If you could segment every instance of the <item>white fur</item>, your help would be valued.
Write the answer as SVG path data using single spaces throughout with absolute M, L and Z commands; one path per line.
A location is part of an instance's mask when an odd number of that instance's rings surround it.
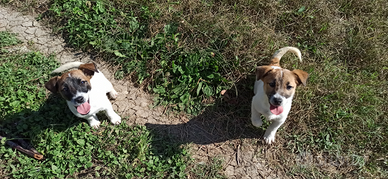
M 275 140 L 275 135 L 278 129 L 285 121 L 291 108 L 292 100 L 293 96 L 286 98 L 278 94 L 274 94 L 279 96 L 276 97 L 281 97 L 283 101 L 282 101 L 281 105 L 283 108 L 283 112 L 279 115 L 274 115 L 270 110 L 270 106 L 267 95 L 265 93 L 263 88 L 264 84 L 262 80 L 256 80 L 254 88 L 254 91 L 255 95 L 252 100 L 251 111 L 252 112 L 251 116 L 252 124 L 257 127 L 260 127 L 262 124 L 261 115 L 265 115 L 266 119 L 272 122 L 267 129 L 264 135 L 265 142 L 269 144 L 273 143 Z
M 301 53 L 299 49 L 294 47 L 284 47 L 280 49 L 275 52 L 272 58 L 273 58 L 281 59 L 282 56 L 289 51 L 295 54 L 299 58 L 300 62 L 302 62 Z
M 51 72 L 52 73 L 60 73 L 67 70 L 74 68 L 78 68 L 81 65 L 85 63 L 82 62 L 72 62 L 64 64 L 63 65 Z
M 100 111 L 104 111 L 112 123 L 116 125 L 121 123 L 121 117 L 114 111 L 110 101 L 106 95 L 108 92 L 113 99 L 117 97 L 117 93 L 114 89 L 110 81 L 104 76 L 102 72 L 94 73 L 94 76 L 90 79 L 91 86 L 91 90 L 87 93 L 87 97 L 83 94 L 84 98 L 89 100 L 89 105 L 90 103 L 91 108 L 89 113 L 85 115 L 80 114 L 76 109 L 72 101 L 67 101 L 68 106 L 72 113 L 78 117 L 86 119 L 89 123 L 91 127 L 95 128 L 99 128 L 100 122 L 96 115 Z

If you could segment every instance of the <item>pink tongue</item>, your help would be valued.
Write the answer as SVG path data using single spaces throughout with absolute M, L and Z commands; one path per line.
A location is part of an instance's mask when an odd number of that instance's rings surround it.
M 84 115 L 88 114 L 90 112 L 90 108 L 91 108 L 89 103 L 87 102 L 84 103 L 77 107 L 77 111 L 81 114 Z
M 270 105 L 270 110 L 273 114 L 278 115 L 282 113 L 283 111 L 283 107 L 281 106 L 276 106 Z

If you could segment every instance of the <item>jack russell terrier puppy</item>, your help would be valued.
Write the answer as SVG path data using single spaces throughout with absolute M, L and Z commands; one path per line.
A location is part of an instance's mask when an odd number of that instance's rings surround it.
M 264 135 L 264 139 L 267 144 L 272 144 L 275 140 L 275 135 L 278 129 L 285 121 L 290 111 L 293 97 L 297 86 L 301 85 L 305 85 L 308 77 L 308 73 L 304 71 L 296 69 L 292 71 L 281 68 L 279 63 L 282 56 L 289 51 L 295 54 L 302 62 L 300 50 L 294 47 L 284 47 L 275 52 L 271 60 L 270 65 L 257 67 L 256 72 L 256 79 L 254 87 L 254 95 L 251 106 L 251 121 L 254 126 L 259 127 L 262 125 L 261 115 L 265 116 L 267 120 L 272 122 L 267 129 Z
M 100 111 L 105 111 L 107 116 L 113 124 L 121 124 L 121 117 L 114 111 L 106 93 L 109 93 L 110 97 L 114 99 L 116 98 L 118 93 L 115 91 L 110 81 L 99 71 L 94 63 L 71 62 L 63 65 L 52 72 L 53 73 L 59 73 L 74 68 L 79 68 L 65 73 L 60 76 L 56 76 L 50 79 L 45 85 L 48 90 L 54 93 L 59 92 L 63 98 L 67 101 L 67 104 L 72 113 L 78 117 L 86 119 L 89 122 L 90 126 L 97 129 L 101 124 L 96 115 Z

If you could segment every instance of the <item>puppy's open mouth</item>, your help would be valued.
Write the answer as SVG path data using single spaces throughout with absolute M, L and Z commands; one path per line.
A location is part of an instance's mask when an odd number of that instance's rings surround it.
M 282 113 L 283 111 L 283 107 L 281 106 L 277 106 L 270 104 L 270 109 L 271 113 L 276 114 L 274 115 L 278 115 Z
M 89 113 L 90 111 L 91 105 L 90 107 L 89 101 L 87 101 L 82 104 L 78 106 L 75 106 L 75 107 L 80 114 L 85 115 Z

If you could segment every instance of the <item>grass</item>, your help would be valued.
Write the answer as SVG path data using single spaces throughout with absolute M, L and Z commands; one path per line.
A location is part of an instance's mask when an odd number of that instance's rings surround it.
M 0 48 L 1 48 L 9 46 L 15 45 L 19 43 L 20 43 L 20 39 L 19 41 L 14 35 L 12 35 L 8 32 L 2 32 L 0 35 L 0 42 L 1 40 Z
M 156 137 L 147 129 L 143 126 L 129 126 L 124 123 L 119 126 L 113 126 L 105 121 L 101 130 L 93 130 L 86 122 L 82 122 L 67 111 L 67 106 L 60 96 L 47 96 L 44 84 L 50 77 L 49 72 L 56 68 L 58 64 L 53 56 L 47 57 L 38 52 L 32 52 L 21 54 L 11 53 L 2 47 L 0 56 L 0 74 L 2 86 L 0 90 L 0 106 L 2 110 L 0 118 L 0 134 L 8 138 L 1 140 L 0 153 L 0 178 L 54 178 L 77 177 L 142 178 L 181 178 L 185 176 L 186 167 L 190 159 L 187 149 L 171 144 L 167 138 Z M 6 140 L 23 138 L 34 144 L 36 149 L 44 155 L 45 159 L 41 162 L 28 157 L 4 145 Z M 19 44 L 14 35 L 7 32 L 0 32 L 0 44 L 4 47 Z M 169 148 L 161 150 L 160 145 L 169 145 Z
M 387 143 L 387 108 L 385 104 L 388 95 L 387 88 L 388 59 L 387 44 L 388 37 L 387 20 L 388 4 L 382 0 L 367 1 L 363 0 L 355 1 L 346 0 L 336 1 L 254 1 L 249 0 L 197 1 L 188 0 L 166 1 L 88 1 L 52 0 L 48 13 L 57 17 L 47 19 L 57 23 L 56 27 L 73 47 L 97 52 L 105 59 L 122 67 L 116 73 L 117 77 L 131 74 L 151 92 L 158 94 L 157 104 L 165 105 L 194 114 L 201 114 L 203 107 L 221 100 L 219 93 L 221 89 L 230 89 L 240 96 L 251 96 L 245 92 L 251 90 L 254 67 L 265 64 L 274 51 L 284 46 L 295 46 L 302 50 L 303 63 L 296 63 L 294 57 L 286 55 L 281 63 L 284 68 L 306 70 L 310 75 L 307 86 L 297 90 L 292 110 L 286 124 L 279 130 L 273 152 L 290 176 L 323 177 L 356 177 L 385 178 L 388 174 Z M 233 112 L 237 108 L 249 108 L 249 102 L 246 104 L 225 109 L 207 107 L 206 112 L 226 111 L 231 119 L 248 119 L 250 114 Z M 310 160 L 296 160 L 301 158 L 305 159 L 306 154 L 310 154 Z M 275 167 L 278 162 L 268 164 Z
M 191 176 L 193 176 L 196 178 L 210 179 L 217 178 L 227 178 L 219 171 L 222 171 L 223 167 L 222 166 L 223 161 L 222 160 L 217 158 L 214 158 L 207 163 L 200 163 L 193 168 L 192 169 L 190 172 L 191 172 Z

